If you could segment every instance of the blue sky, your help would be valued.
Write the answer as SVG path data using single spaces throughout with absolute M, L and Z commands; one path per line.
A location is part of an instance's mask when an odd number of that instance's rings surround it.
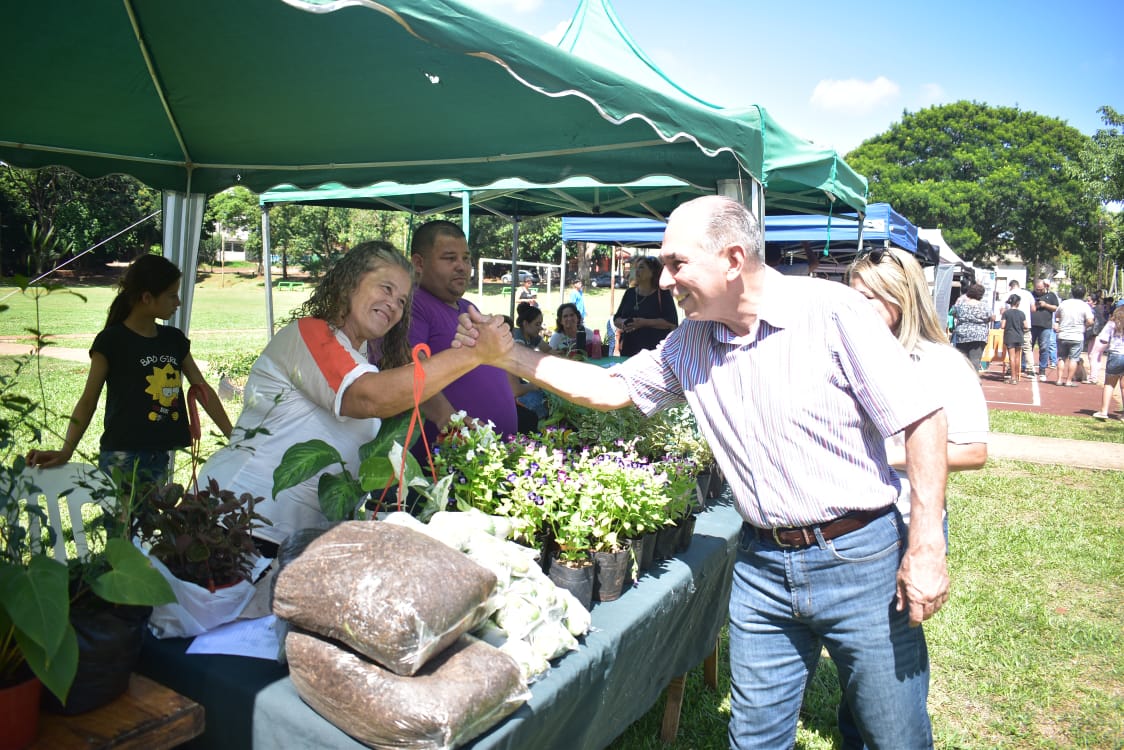
M 900 121 L 903 111 L 965 99 L 996 106 L 1010 106 L 1057 118 L 1091 136 L 1102 124 L 1097 108 L 1106 104 L 1124 112 L 1124 0 L 1072 0 L 1068 2 L 957 0 L 934 3 L 873 1 L 851 6 L 837 2 L 765 3 L 747 0 L 613 0 L 614 12 L 641 49 L 676 83 L 699 98 L 725 106 L 763 105 L 788 131 L 845 153 Z M 557 42 L 579 0 L 469 0 L 474 5 L 529 33 Z

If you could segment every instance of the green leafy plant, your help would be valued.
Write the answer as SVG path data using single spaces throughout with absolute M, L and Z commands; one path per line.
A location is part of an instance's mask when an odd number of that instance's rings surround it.
M 63 703 L 78 669 L 78 642 L 69 618 L 75 602 L 151 606 L 176 600 L 168 584 L 129 539 L 136 495 L 121 484 L 89 487 L 92 496 L 100 500 L 104 510 L 90 526 L 105 533 L 94 537 L 85 556 L 60 563 L 50 555 L 57 538 L 42 508 L 25 500 L 39 492 L 15 443 L 18 426 L 26 428 L 40 405 L 15 393 L 16 384 L 30 358 L 18 359 L 14 371 L 0 375 L 0 447 L 4 459 L 0 466 L 0 683 L 16 680 L 25 666 Z M 24 279 L 19 281 L 21 291 L 34 295 L 38 321 L 38 300 L 57 287 L 29 288 Z M 37 329 L 28 329 L 36 336 L 36 361 L 48 337 Z M 32 438 L 38 442 L 41 436 L 39 429 L 30 428 Z M 72 523 L 83 523 L 82 519 L 72 519 Z
M 257 525 L 272 523 L 253 510 L 259 499 L 248 493 L 236 494 L 232 491 L 220 488 L 216 480 L 212 479 L 203 487 L 187 493 L 179 483 L 153 489 L 147 498 L 147 508 L 139 523 L 140 536 L 151 544 L 150 554 L 158 559 L 178 578 L 214 590 L 249 578 L 252 571 L 255 549 L 252 533 Z
M 33 489 L 24 472 L 25 465 L 21 456 L 0 468 L 0 608 L 0 685 L 6 686 L 18 682 L 27 668 L 60 700 L 65 700 L 77 668 L 78 653 L 77 638 L 69 620 L 68 568 L 50 556 L 49 550 L 55 539 L 50 531 L 47 545 L 31 533 L 33 519 L 43 528 L 50 529 L 45 512 L 37 506 L 29 506 L 18 501 Z
M 405 492 L 411 486 L 429 487 L 429 483 L 424 477 L 420 466 L 404 445 L 411 414 L 405 413 L 382 421 L 378 436 L 360 447 L 360 463 L 357 476 L 352 474 L 336 449 L 322 440 L 311 440 L 293 445 L 285 453 L 274 474 L 273 496 L 308 479 L 338 463 L 340 472 L 323 472 L 318 481 L 318 497 L 322 512 L 331 522 L 366 518 L 366 501 L 370 493 L 399 485 L 399 503 L 405 503 Z

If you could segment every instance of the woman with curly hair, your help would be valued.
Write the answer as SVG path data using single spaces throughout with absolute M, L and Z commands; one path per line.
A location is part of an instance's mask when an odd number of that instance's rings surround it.
M 413 287 L 413 265 L 392 244 L 372 240 L 354 247 L 325 274 L 306 303 L 296 310 L 291 320 L 273 337 L 252 367 L 244 392 L 243 411 L 237 421 L 231 443 L 214 454 L 200 470 L 200 478 L 215 478 L 223 488 L 267 498 L 254 509 L 273 523 L 254 532 L 268 543 L 279 543 L 295 531 L 324 522 L 317 494 L 319 474 L 273 497 L 273 473 L 290 445 L 318 438 L 335 447 L 353 471 L 360 465 L 359 448 L 377 435 L 383 418 L 394 416 L 414 406 L 414 375 L 408 341 L 409 317 Z M 439 352 L 421 363 L 426 377 L 420 400 L 425 400 L 476 366 L 499 357 L 512 346 L 510 332 L 505 325 L 489 326 L 486 348 L 460 348 Z M 378 365 L 368 363 L 367 350 L 370 345 L 380 346 Z

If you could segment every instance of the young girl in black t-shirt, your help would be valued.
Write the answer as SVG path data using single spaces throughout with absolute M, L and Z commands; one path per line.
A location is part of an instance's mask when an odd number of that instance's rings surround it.
M 73 410 L 61 450 L 51 451 L 30 451 L 26 459 L 31 466 L 53 467 L 68 463 L 95 413 L 103 386 L 107 388 L 104 428 L 100 443 L 99 467 L 111 477 L 116 468 L 126 477 L 161 484 L 168 480 L 171 451 L 191 443 L 182 379 L 202 388 L 204 409 L 227 438 L 231 435 L 232 425 L 214 389 L 207 384 L 189 351 L 190 342 L 178 328 L 156 324 L 157 319 L 169 319 L 179 306 L 180 269 L 162 256 L 144 255 L 130 265 L 120 283 L 119 290 L 110 307 L 105 328 L 97 335 L 90 351 L 91 364 L 84 390 Z
M 1010 375 L 1005 382 L 1016 384 L 1020 383 L 1021 363 L 1024 335 L 1024 331 L 1029 330 L 1029 325 L 1025 313 L 1018 309 L 1021 298 L 1013 293 L 1007 300 L 1008 308 L 1002 315 L 1003 340 L 1008 354 L 1008 363 Z

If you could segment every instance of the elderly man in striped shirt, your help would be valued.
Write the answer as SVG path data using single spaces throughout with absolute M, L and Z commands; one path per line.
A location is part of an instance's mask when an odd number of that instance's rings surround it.
M 661 252 L 665 267 L 659 285 L 672 291 L 687 320 L 658 346 L 610 370 L 516 347 L 501 366 L 572 401 L 605 411 L 633 404 L 649 414 L 686 399 L 728 479 L 744 523 L 731 593 L 729 630 L 732 683 L 730 742 L 733 748 L 792 747 L 804 686 L 825 646 L 837 666 L 845 697 L 867 746 L 898 749 L 932 747 L 927 701 L 929 666 L 921 624 L 947 601 L 949 587 L 942 522 L 946 473 L 946 420 L 936 401 L 914 387 L 913 364 L 863 297 L 844 285 L 812 278 L 783 276 L 765 265 L 759 223 L 741 204 L 712 195 L 683 204 L 670 217 Z M 904 430 L 908 472 L 913 488 L 910 525 L 907 529 L 894 507 L 900 481 L 885 459 L 884 437 Z M 470 343 L 473 323 L 462 317 L 459 339 Z

